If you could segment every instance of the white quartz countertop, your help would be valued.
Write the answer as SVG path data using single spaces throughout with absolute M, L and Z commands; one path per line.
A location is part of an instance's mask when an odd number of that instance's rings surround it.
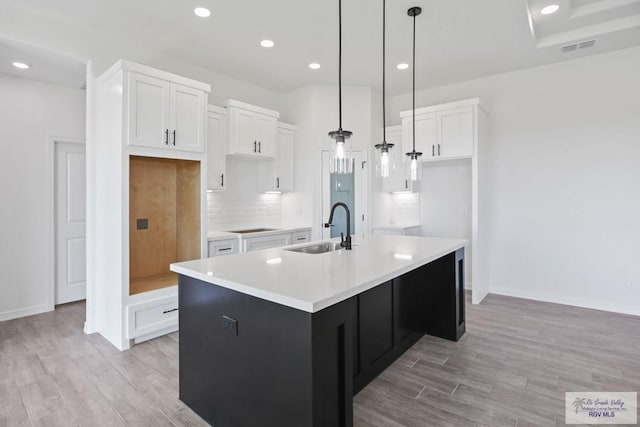
M 292 245 L 285 248 L 272 248 L 258 251 L 171 264 L 171 271 L 286 306 L 313 313 L 356 295 L 461 248 L 468 244 L 467 240 L 409 236 L 366 235 L 355 237 L 352 251 L 342 250 L 320 254 L 311 254 L 287 251 L 287 249 L 311 244 Z

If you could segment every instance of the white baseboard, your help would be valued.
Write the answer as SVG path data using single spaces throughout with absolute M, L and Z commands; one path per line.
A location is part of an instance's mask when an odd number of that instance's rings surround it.
M 13 310 L 2 312 L 0 312 L 0 322 L 14 319 L 29 316 L 43 313 L 53 311 L 51 307 L 47 303 L 42 305 L 29 307 Z
M 640 307 L 606 303 L 594 303 L 593 301 L 580 298 L 568 297 L 532 291 L 514 290 L 515 289 L 491 287 L 489 293 L 494 294 L 546 302 L 566 305 L 584 308 L 636 316 L 640 316 Z

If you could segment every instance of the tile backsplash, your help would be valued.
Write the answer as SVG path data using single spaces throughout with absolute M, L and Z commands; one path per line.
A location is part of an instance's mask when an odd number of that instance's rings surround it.
M 391 195 L 391 205 L 392 207 L 389 218 L 389 225 L 411 225 L 420 223 L 420 219 L 419 210 L 420 206 L 419 193 L 397 193 Z
M 228 157 L 226 179 L 227 187 L 224 192 L 207 192 L 208 220 L 208 231 L 223 231 L 237 228 L 275 226 L 280 226 L 282 219 L 282 206 L 280 194 L 267 194 L 260 191 L 259 178 L 256 172 L 256 162 L 249 161 Z

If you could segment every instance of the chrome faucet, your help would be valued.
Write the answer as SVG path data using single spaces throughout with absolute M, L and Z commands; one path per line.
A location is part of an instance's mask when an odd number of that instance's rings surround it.
M 346 238 L 344 237 L 344 233 L 341 232 L 341 241 L 340 245 L 347 250 L 352 250 L 352 245 L 350 229 L 350 211 L 348 207 L 345 203 L 339 202 L 333 205 L 331 209 L 330 216 L 328 222 L 324 224 L 325 228 L 333 226 L 332 222 L 335 209 L 340 206 L 344 208 L 346 212 Z

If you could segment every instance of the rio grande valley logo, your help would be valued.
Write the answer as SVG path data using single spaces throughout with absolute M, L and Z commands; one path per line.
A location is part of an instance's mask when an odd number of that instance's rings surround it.
M 566 417 L 565 424 L 637 424 L 637 392 L 565 392 L 566 409 L 565 413 Z

